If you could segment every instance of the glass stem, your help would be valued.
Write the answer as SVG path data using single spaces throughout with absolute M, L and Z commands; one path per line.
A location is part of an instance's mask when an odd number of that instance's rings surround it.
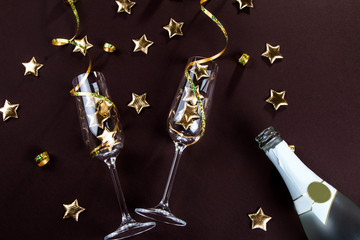
M 175 144 L 175 152 L 171 168 L 167 182 L 164 193 L 162 199 L 158 205 L 157 207 L 165 210 L 170 211 L 169 206 L 169 200 L 174 181 L 179 163 L 183 150 L 187 147 L 185 144 L 174 142 Z
M 110 159 L 106 159 L 105 162 L 107 165 L 110 171 L 113 183 L 118 201 L 119 206 L 121 211 L 122 219 L 121 225 L 123 225 L 130 222 L 134 222 L 134 221 L 131 217 L 128 211 L 123 193 L 121 187 L 120 182 L 117 171 L 115 161 L 116 163 L 116 157 L 111 157 Z

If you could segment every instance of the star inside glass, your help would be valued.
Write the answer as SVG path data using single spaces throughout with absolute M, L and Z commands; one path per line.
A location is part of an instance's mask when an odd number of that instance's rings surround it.
M 191 72 L 193 72 L 195 74 L 196 80 L 200 80 L 203 77 L 209 77 L 209 75 L 207 71 L 208 65 L 203 65 L 199 64 L 196 62 L 195 61 L 194 66 L 191 70 Z
M 185 87 L 185 95 L 183 99 L 185 101 L 189 101 L 192 105 L 196 105 L 198 100 L 194 92 L 191 88 Z M 199 98 L 202 99 L 204 99 L 204 96 L 201 94 L 200 93 L 199 86 L 196 86 L 196 90 L 199 94 Z
M 201 118 L 200 117 L 198 113 L 198 107 L 197 105 L 193 106 L 187 103 L 185 103 L 185 105 L 183 109 L 181 110 L 183 113 L 182 117 L 181 117 L 180 121 L 177 121 L 176 124 L 183 126 L 185 130 L 188 130 L 189 126 L 191 126 L 193 122 L 193 120 Z

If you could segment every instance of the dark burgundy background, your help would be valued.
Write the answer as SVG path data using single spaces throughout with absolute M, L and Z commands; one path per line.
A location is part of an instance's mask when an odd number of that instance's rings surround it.
M 175 183 L 170 204 L 173 212 L 189 223 L 184 229 L 159 223 L 154 230 L 133 238 L 147 240 L 174 239 L 306 239 L 286 187 L 275 168 L 258 147 L 253 138 L 262 130 L 272 124 L 288 143 L 296 145 L 296 153 L 309 167 L 356 203 L 360 204 L 359 178 L 360 106 L 360 33 L 360 2 L 355 0 L 303 1 L 274 0 L 260 1 L 254 0 L 254 8 L 239 11 L 236 1 L 211 0 L 206 6 L 225 26 L 230 38 L 228 49 L 222 57 L 216 60 L 219 66 L 217 85 L 205 136 L 201 141 L 185 150 Z M 116 228 L 120 222 L 120 215 L 109 173 L 104 163 L 89 158 L 89 151 L 83 143 L 74 99 L 69 94 L 72 79 L 86 70 L 88 59 L 77 53 L 72 53 L 72 46 L 58 47 L 50 45 L 54 37 L 72 38 L 75 24 L 71 9 L 60 0 L 18 1 L 1 1 L 0 30 L 0 106 L 7 99 L 12 103 L 20 103 L 19 118 L 0 123 L 1 158 L 0 177 L 0 235 L 2 239 L 101 239 Z M 93 1 L 80 0 L 77 4 L 81 22 L 81 37 L 86 34 L 94 46 L 90 51 L 94 64 L 93 69 L 104 73 L 113 100 L 119 109 L 125 133 L 125 146 L 118 159 L 118 168 L 125 196 L 131 213 L 137 207 L 152 207 L 160 200 L 170 166 L 174 149 L 166 128 L 167 114 L 188 58 L 195 55 L 210 56 L 220 51 L 225 45 L 224 37 L 216 25 L 200 11 L 198 0 L 138 0 L 130 15 L 116 13 L 117 7 L 114 1 Z M 247 215 L 260 207 L 273 218 L 268 224 L 268 231 L 251 230 L 251 222 Z M 70 203 L 77 198 L 86 211 L 81 214 L 78 223 L 70 219 L 63 220 L 63 203 Z M 266 101 L 270 89 L 285 90 L 289 105 L 276 111 Z M 271 65 L 261 54 L 265 51 L 265 43 L 280 44 L 284 59 Z M 127 107 L 133 92 L 138 94 L 147 93 L 150 106 L 137 115 L 134 109 Z M 183 28 L 184 36 L 170 39 L 162 27 L 168 24 L 170 17 L 185 23 Z M 148 54 L 134 53 L 132 40 L 144 35 L 155 42 Z M 45 66 L 39 71 L 39 77 L 25 76 L 22 62 L 28 62 L 33 56 Z M 51 162 L 43 168 L 38 168 L 32 159 L 43 150 L 51 154 Z M 245 69 L 235 61 L 244 51 L 252 57 Z M 113 43 L 119 49 L 116 54 L 104 53 L 101 48 L 104 42 Z M 132 214 L 137 220 L 146 221 L 142 217 Z

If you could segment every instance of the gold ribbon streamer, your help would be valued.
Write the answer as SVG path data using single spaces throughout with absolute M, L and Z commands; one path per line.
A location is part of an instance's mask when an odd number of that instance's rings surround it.
M 209 0 L 200 0 L 200 7 L 204 14 L 208 16 L 212 21 L 216 23 L 223 33 L 226 40 L 226 44 L 224 48 L 218 53 L 210 57 L 196 61 L 199 64 L 205 63 L 216 59 L 222 55 L 225 51 L 227 49 L 228 43 L 228 35 L 225 29 L 219 20 L 210 12 L 202 5 L 208 1 Z M 191 78 L 188 69 L 195 64 L 195 60 L 186 65 L 185 70 L 185 75 L 193 91 L 197 98 L 201 113 L 202 128 L 201 137 L 203 136 L 205 132 L 205 128 L 206 124 L 204 108 L 199 94 L 194 83 Z

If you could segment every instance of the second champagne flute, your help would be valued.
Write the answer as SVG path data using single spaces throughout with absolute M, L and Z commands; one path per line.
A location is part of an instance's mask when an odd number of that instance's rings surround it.
M 186 147 L 195 143 L 200 139 L 205 129 L 205 122 L 202 118 L 208 116 L 212 99 L 218 68 L 217 64 L 211 61 L 200 64 L 205 59 L 202 57 L 193 57 L 188 60 L 189 75 L 194 84 L 193 87 L 184 75 L 179 85 L 178 90 L 174 98 L 168 118 L 168 132 L 175 145 L 175 152 L 170 172 L 162 198 L 159 204 L 152 208 L 139 208 L 135 209 L 136 213 L 148 218 L 172 225 L 181 226 L 185 226 L 186 222 L 172 214 L 169 207 L 169 200 L 179 162 L 183 151 Z M 199 95 L 196 96 L 194 88 Z

